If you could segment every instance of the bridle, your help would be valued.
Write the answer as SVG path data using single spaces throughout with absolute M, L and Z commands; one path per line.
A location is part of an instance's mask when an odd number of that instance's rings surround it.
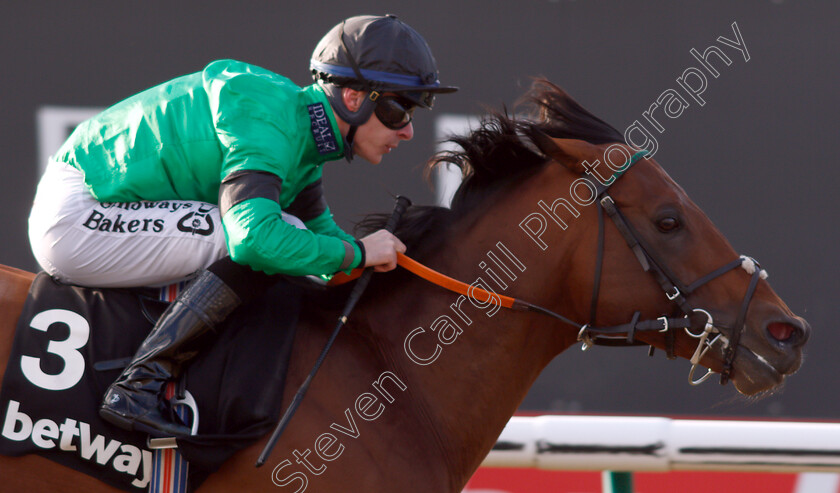
M 768 276 L 753 258 L 742 256 L 703 276 L 688 285 L 681 282 L 668 266 L 626 219 L 608 193 L 609 187 L 647 152 L 639 151 L 633 155 L 620 172 L 606 185 L 587 179 L 595 189 L 599 226 L 596 264 L 590 308 L 589 324 L 581 324 L 543 307 L 515 298 L 487 291 L 446 276 L 398 252 L 398 265 L 434 284 L 485 303 L 491 303 L 514 310 L 538 313 L 552 317 L 578 329 L 578 340 L 582 342 L 584 351 L 594 345 L 619 346 L 642 345 L 646 344 L 635 339 L 638 332 L 658 331 L 665 334 L 666 355 L 670 359 L 675 358 L 676 330 L 683 329 L 690 336 L 698 340 L 698 344 L 690 360 L 691 368 L 688 377 L 690 385 L 698 385 L 708 379 L 714 372 L 710 369 L 701 377 L 695 380 L 694 374 L 702 359 L 715 343 L 724 343 L 724 364 L 721 373 L 721 385 L 728 383 L 745 322 L 748 309 L 759 280 Z M 652 274 L 661 287 L 667 299 L 677 305 L 684 315 L 679 317 L 662 316 L 655 319 L 640 320 L 641 312 L 636 310 L 628 323 L 607 327 L 597 327 L 595 323 L 604 255 L 605 231 L 604 214 L 611 219 L 645 271 Z M 726 273 L 740 266 L 752 276 L 733 327 L 716 325 L 710 312 L 703 308 L 694 307 L 687 299 L 694 291 Z M 358 269 L 351 275 L 337 274 L 329 284 L 334 285 L 343 283 L 358 277 L 362 270 Z M 728 338 L 719 329 L 731 330 Z
M 635 340 L 636 333 L 642 331 L 658 331 L 666 334 L 666 353 L 669 359 L 674 359 L 675 330 L 681 328 L 692 337 L 698 339 L 698 345 L 690 360 L 692 365 L 689 375 L 689 384 L 698 385 L 708 379 L 714 373 L 711 369 L 696 381 L 693 376 L 702 358 L 717 341 L 725 343 L 723 368 L 721 372 L 721 384 L 725 385 L 729 379 L 741 336 L 745 328 L 746 315 L 760 278 L 766 278 L 766 273 L 753 258 L 742 256 L 686 285 L 671 271 L 668 265 L 632 226 L 624 216 L 608 192 L 609 187 L 647 152 L 641 151 L 634 154 L 621 172 L 608 184 L 594 183 L 599 224 L 596 266 L 590 310 L 590 323 L 579 327 L 578 340 L 582 341 L 584 351 L 594 344 L 609 345 L 640 345 Z M 662 289 L 667 299 L 677 305 L 684 316 L 680 317 L 663 316 L 652 320 L 639 320 L 640 312 L 635 312 L 629 323 L 611 327 L 596 327 L 595 322 L 604 254 L 604 214 L 610 218 L 645 271 L 651 273 Z M 722 275 L 740 266 L 752 275 L 733 327 L 716 325 L 710 312 L 703 308 L 694 307 L 687 298 L 696 290 Z M 729 339 L 721 332 L 720 328 L 730 329 Z M 614 335 L 626 333 L 626 337 L 618 338 Z

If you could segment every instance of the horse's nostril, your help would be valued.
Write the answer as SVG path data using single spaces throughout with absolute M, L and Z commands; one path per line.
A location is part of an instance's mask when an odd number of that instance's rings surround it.
M 789 341 L 794 335 L 801 331 L 800 329 L 788 323 L 780 322 L 773 322 L 768 325 L 767 329 L 771 336 L 778 341 L 783 342 Z

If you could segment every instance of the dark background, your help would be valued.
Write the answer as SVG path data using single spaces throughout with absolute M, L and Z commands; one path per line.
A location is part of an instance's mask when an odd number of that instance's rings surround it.
M 366 212 L 390 210 L 393 193 L 407 194 L 417 203 L 433 203 L 433 192 L 422 181 L 420 167 L 435 150 L 434 117 L 443 113 L 474 115 L 515 102 L 535 76 L 544 75 L 565 88 L 588 109 L 623 131 L 667 88 L 680 89 L 675 80 L 689 66 L 700 66 L 688 52 L 692 47 L 702 52 L 721 35 L 734 40 L 731 24 L 736 21 L 751 57 L 747 63 L 735 49 L 722 48 L 733 61 L 731 66 L 716 65 L 721 77 L 709 80 L 703 108 L 693 102 L 679 119 L 659 118 L 667 130 L 657 137 L 660 149 L 656 157 L 728 237 L 737 250 L 754 256 L 769 270 L 773 287 L 795 312 L 808 318 L 814 329 L 804 366 L 781 393 L 755 401 L 736 397 L 733 388 L 710 383 L 694 389 L 686 384 L 688 362 L 645 358 L 645 350 L 597 348 L 585 354 L 574 348 L 556 359 L 542 375 L 523 404 L 524 409 L 603 413 L 778 416 L 836 419 L 840 414 L 837 355 L 838 269 L 837 153 L 831 150 L 840 134 L 837 121 L 840 6 L 836 2 L 659 0 L 650 2 L 534 1 L 500 2 L 462 1 L 268 2 L 206 0 L 199 2 L 37 2 L 3 6 L 0 16 L 0 113 L 4 122 L 0 137 L 3 177 L 0 181 L 0 263 L 35 270 L 26 235 L 26 219 L 38 177 L 36 111 L 43 106 L 107 106 L 159 82 L 200 69 L 214 58 L 237 58 L 272 69 L 302 85 L 309 84 L 308 59 L 319 37 L 342 18 L 362 13 L 396 13 L 427 38 L 438 60 L 442 82 L 460 86 L 461 92 L 439 98 L 435 112 L 417 114 L 414 139 L 376 168 L 362 161 L 328 163 L 325 174 L 327 193 L 340 225 L 348 228 Z

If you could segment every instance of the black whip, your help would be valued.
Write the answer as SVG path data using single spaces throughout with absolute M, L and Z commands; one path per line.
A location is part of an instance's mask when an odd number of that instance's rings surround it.
M 337 337 L 340 330 L 345 324 L 349 315 L 365 290 L 373 273 L 373 267 L 368 267 L 358 279 L 350 294 L 345 307 L 340 316 L 336 326 L 311 371 L 296 393 L 291 403 L 282 417 L 256 463 L 257 468 L 264 464 L 301 402 L 311 382 L 325 359 L 327 354 Z M 386 230 L 393 233 L 402 215 L 411 203 L 409 199 L 403 196 L 397 196 L 394 209 L 385 226 Z

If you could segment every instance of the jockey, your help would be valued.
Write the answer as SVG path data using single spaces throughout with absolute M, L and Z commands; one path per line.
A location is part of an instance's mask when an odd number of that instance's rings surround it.
M 412 118 L 415 107 L 431 109 L 435 94 L 453 92 L 458 88 L 439 85 L 436 63 L 426 42 L 414 29 L 393 16 L 354 16 L 333 27 L 317 45 L 310 61 L 314 84 L 300 88 L 284 77 L 254 65 L 232 60 L 213 61 L 201 72 L 177 78 L 128 98 L 80 125 L 51 160 L 38 188 L 29 221 L 30 240 L 35 257 L 45 271 L 64 283 L 100 287 L 160 286 L 188 278 L 193 280 L 162 315 L 119 378 L 108 388 L 99 411 L 102 418 L 124 429 L 144 431 L 156 436 L 187 436 L 190 429 L 165 417 L 161 409 L 162 389 L 195 354 L 195 340 L 221 323 L 237 306 L 273 285 L 279 275 L 327 275 L 369 265 L 383 272 L 396 267 L 396 253 L 406 250 L 401 241 L 383 229 L 357 241 L 336 225 L 322 193 L 322 164 L 356 155 L 375 165 L 403 141 L 413 138 Z

